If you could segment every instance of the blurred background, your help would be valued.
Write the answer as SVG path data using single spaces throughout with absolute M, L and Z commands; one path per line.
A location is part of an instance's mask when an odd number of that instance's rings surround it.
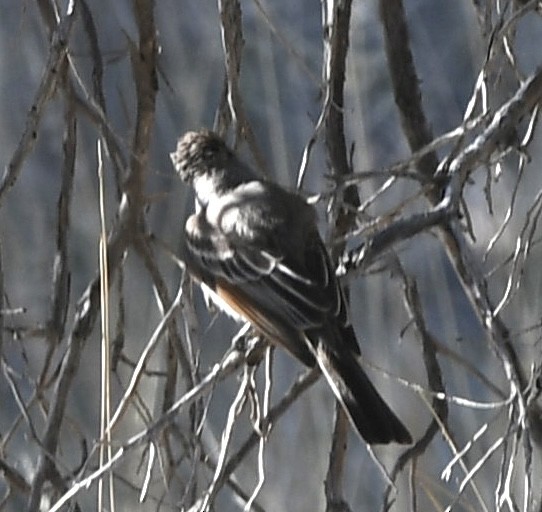
M 59 90 L 44 107 L 34 147 L 28 151 L 13 187 L 1 195 L 0 234 L 4 299 L 0 425 L 2 510 L 26 510 L 40 455 L 40 443 L 55 388 L 37 386 L 49 348 L 44 334 L 50 317 L 64 155 L 65 103 Z M 180 252 L 184 220 L 193 207 L 192 194 L 175 176 L 168 157 L 179 135 L 190 129 L 212 127 L 224 86 L 225 60 L 216 0 L 161 0 L 153 5 L 158 46 L 156 102 L 144 186 L 146 227 L 157 241 L 154 257 L 171 299 L 176 293 L 183 273 L 168 254 Z M 323 36 L 321 3 L 314 0 L 241 0 L 243 52 L 239 87 L 246 115 L 273 180 L 294 188 L 304 152 L 322 109 Z M 460 126 L 486 58 L 492 30 L 513 18 L 512 49 L 516 67 L 506 65 L 504 46 L 498 45 L 502 60 L 486 69 L 488 112 L 492 112 L 516 93 L 519 79 L 535 72 L 541 61 L 542 20 L 534 2 L 480 2 L 472 0 L 403 0 L 426 115 L 435 138 Z M 530 385 L 538 375 L 542 313 L 538 203 L 542 183 L 540 134 L 536 130 L 523 168 L 515 151 L 472 174 L 463 192 L 473 236 L 467 236 L 475 266 L 487 280 L 489 297 L 498 304 L 512 272 L 514 293 L 501 314 Z M 415 462 L 414 494 L 409 465 L 397 476 L 394 510 L 501 510 L 495 495 L 506 496 L 509 510 L 519 510 L 525 498 L 525 476 L 540 480 L 539 448 L 529 461 L 519 432 L 511 430 L 508 406 L 486 408 L 450 403 L 447 427 L 460 451 L 487 422 L 487 427 L 446 482 L 440 475 L 455 455 L 450 442 L 439 431 Z M 434 232 L 427 231 L 392 247 L 406 275 L 416 280 L 426 326 L 442 346 L 438 357 L 447 394 L 484 404 L 503 401 L 511 393 L 507 375 Z M 348 276 L 352 316 L 371 377 L 416 439 L 423 435 L 432 419 L 429 395 L 424 401 L 411 383 L 428 389 L 419 333 L 413 328 L 403 294 L 404 282 L 385 256 L 365 271 Z M 361 180 L 357 187 L 362 205 L 389 179 L 385 168 L 410 156 L 393 96 L 377 1 L 353 2 L 345 88 L 345 133 L 354 172 L 383 171 L 382 175 Z M 242 370 L 217 385 L 205 398 L 199 453 L 188 441 L 188 411 L 179 412 L 168 455 L 153 464 L 147 498 L 139 503 L 149 455 L 144 445 L 128 453 L 114 470 L 117 510 L 188 510 L 202 496 L 212 480 L 227 415 L 239 387 Z M 334 399 L 321 379 L 301 396 L 273 428 L 264 449 L 265 481 L 253 510 L 325 510 L 324 488 L 334 420 Z M 0 22 L 0 163 L 6 168 L 16 152 L 46 67 L 50 44 L 42 2 L 2 0 Z M 99 271 L 100 220 L 96 122 L 81 109 L 77 111 L 77 149 L 67 247 L 71 279 L 64 334 L 52 354 L 46 380 L 54 383 L 66 352 L 80 297 Z M 103 61 L 103 86 L 108 122 L 127 157 L 132 150 L 138 105 L 130 54 L 139 37 L 133 1 L 88 0 Z M 124 339 L 123 356 L 112 374 L 111 400 L 114 408 L 126 388 L 135 364 L 163 316 L 148 268 L 135 251 L 127 249 L 121 273 L 112 281 L 110 323 L 114 337 Z M 100 436 L 100 326 L 98 321 L 86 341 L 68 398 L 56 459 L 65 488 L 98 467 L 96 454 L 86 455 Z M 162 338 L 147 365 L 148 372 L 138 384 L 136 396 L 113 434 L 114 449 L 161 415 L 171 350 Z M 240 326 L 206 309 L 197 288 L 192 299 L 198 322 L 197 344 L 190 345 L 184 310 L 177 312 L 178 330 L 200 378 L 223 357 Z M 352 510 L 381 510 L 388 484 L 363 442 L 352 433 L 349 438 L 343 493 Z M 373 228 L 363 227 L 397 209 L 402 216 L 429 209 L 415 181 L 397 180 L 358 216 L 359 233 L 347 245 L 355 248 Z M 214 511 L 243 510 L 244 502 L 236 485 L 249 497 L 257 484 L 257 449 L 242 459 L 230 482 L 216 497 Z M 76 94 L 93 89 L 93 58 L 81 16 L 74 23 L 67 48 L 79 75 Z M 302 190 L 311 196 L 331 191 L 329 160 L 321 135 L 312 149 Z M 275 351 L 272 403 L 284 395 L 303 368 L 284 353 Z M 104 158 L 106 227 L 115 226 L 119 204 L 118 180 L 111 160 Z M 253 430 L 247 407 L 235 422 L 230 455 Z M 377 457 L 390 470 L 404 447 L 374 447 Z M 81 510 L 96 510 L 96 482 L 76 496 Z M 45 485 L 40 506 L 44 511 L 59 498 L 61 485 Z M 318 203 L 324 238 L 332 236 L 324 199 Z M 180 368 L 174 382 L 175 399 L 188 390 Z M 258 165 L 246 144 L 239 143 L 239 151 L 251 165 Z M 511 206 L 510 219 L 490 252 L 487 246 L 505 221 Z M 526 256 L 517 269 L 511 263 L 518 245 Z M 462 482 L 478 462 L 481 466 L 463 492 Z M 539 489 L 528 508 L 540 511 Z M 439 147 L 439 159 L 450 153 L 453 145 Z M 26 482 L 17 487 L 14 474 Z M 261 370 L 256 380 L 263 390 Z

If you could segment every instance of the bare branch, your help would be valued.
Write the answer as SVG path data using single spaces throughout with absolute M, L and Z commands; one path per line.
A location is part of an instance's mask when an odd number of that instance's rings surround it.
M 52 36 L 48 60 L 38 89 L 35 94 L 33 103 L 27 115 L 26 126 L 16 149 L 4 171 L 0 184 L 0 207 L 4 199 L 6 192 L 14 185 L 21 170 L 25 159 L 32 150 L 37 138 L 39 126 L 46 106 L 52 97 L 63 74 L 62 69 L 68 49 L 68 42 L 76 14 L 71 1 L 68 9 L 61 17 Z

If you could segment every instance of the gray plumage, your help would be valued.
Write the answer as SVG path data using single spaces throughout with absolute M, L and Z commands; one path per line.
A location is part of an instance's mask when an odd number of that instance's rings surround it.
M 186 222 L 187 266 L 196 279 L 203 283 L 240 316 L 248 321 L 272 342 L 283 347 L 309 367 L 318 364 L 331 388 L 358 432 L 368 443 L 411 442 L 410 434 L 380 396 L 356 360 L 360 352 L 347 312 L 342 290 L 336 278 L 327 252 L 318 232 L 315 211 L 302 197 L 259 177 L 231 151 L 215 133 L 205 130 L 198 132 L 188 132 L 179 140 L 176 151 L 170 155 L 179 177 L 195 189 L 198 209 Z

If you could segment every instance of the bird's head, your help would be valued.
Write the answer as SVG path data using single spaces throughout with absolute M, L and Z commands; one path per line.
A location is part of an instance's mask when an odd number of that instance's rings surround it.
M 175 151 L 169 154 L 177 174 L 185 182 L 192 183 L 198 178 L 203 176 L 212 174 L 222 169 L 233 156 L 231 151 L 220 137 L 212 131 L 206 130 L 199 131 L 191 131 L 184 134 L 179 140 Z

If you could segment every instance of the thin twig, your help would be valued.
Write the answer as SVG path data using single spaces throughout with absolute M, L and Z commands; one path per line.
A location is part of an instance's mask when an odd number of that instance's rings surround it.
M 32 150 L 37 139 L 40 123 L 46 106 L 53 96 L 60 80 L 63 75 L 62 69 L 65 63 L 65 59 L 68 49 L 68 43 L 76 15 L 74 7 L 75 1 L 71 0 L 66 10 L 62 15 L 52 35 L 49 55 L 45 69 L 31 107 L 27 115 L 26 125 L 16 149 L 6 167 L 0 183 L 0 206 L 7 191 L 15 184 L 25 159 Z
M 170 409 L 147 428 L 128 439 L 126 443 L 119 448 L 107 462 L 83 479 L 72 484 L 69 490 L 50 508 L 49 512 L 57 512 L 70 500 L 80 492 L 88 487 L 99 478 L 114 468 L 123 458 L 129 452 L 145 443 L 153 440 L 175 417 L 181 410 L 189 406 L 214 387 L 216 383 L 226 378 L 237 370 L 244 363 L 244 354 L 237 352 L 230 352 L 220 364 L 216 364 L 201 382 L 175 402 Z

